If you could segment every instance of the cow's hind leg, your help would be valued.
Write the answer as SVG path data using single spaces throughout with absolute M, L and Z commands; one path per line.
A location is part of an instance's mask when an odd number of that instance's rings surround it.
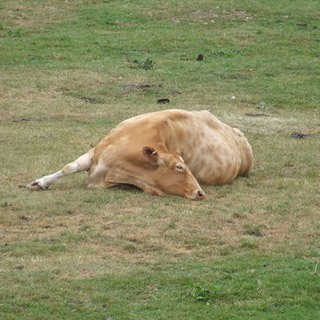
M 87 170 L 89 170 L 92 165 L 93 161 L 93 152 L 89 151 L 89 152 L 79 157 L 79 158 L 63 167 L 62 169 L 52 174 L 48 175 L 47 175 L 32 182 L 27 185 L 26 187 L 32 190 L 47 189 L 49 186 L 51 184 L 58 180 L 59 178 L 75 173 Z

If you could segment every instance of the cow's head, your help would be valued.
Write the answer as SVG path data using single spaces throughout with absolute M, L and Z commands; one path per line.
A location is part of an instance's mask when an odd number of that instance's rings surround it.
M 199 184 L 182 158 L 179 154 L 170 152 L 159 152 L 154 148 L 146 146 L 142 151 L 144 159 L 150 163 L 153 167 L 153 172 L 152 174 L 154 187 L 160 190 L 160 194 L 166 194 L 184 196 L 193 200 L 199 200 L 205 198 L 205 194 Z

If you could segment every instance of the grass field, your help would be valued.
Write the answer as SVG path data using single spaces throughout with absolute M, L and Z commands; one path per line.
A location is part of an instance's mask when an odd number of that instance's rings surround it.
M 0 5 L 0 275 L 0 320 L 81 319 L 86 320 L 199 319 L 320 320 L 320 178 L 320 6 L 318 0 L 242 0 L 159 1 L 27 0 L 1 0 Z M 180 197 L 153 197 L 134 188 L 126 187 L 98 190 L 88 190 L 85 173 L 65 178 L 43 192 L 32 192 L 21 186 L 41 176 L 55 171 L 85 152 L 99 141 L 119 122 L 134 115 L 168 108 L 180 108 L 188 110 L 209 110 L 225 122 L 243 130 L 253 147 L 255 165 L 249 177 L 237 179 L 233 184 L 224 186 L 203 186 L 208 198 L 197 203 Z M 164 105 L 156 103 L 162 97 L 172 101 Z M 306 138 L 294 138 L 293 133 L 308 134 Z M 196 60 L 200 53 L 203 61 Z

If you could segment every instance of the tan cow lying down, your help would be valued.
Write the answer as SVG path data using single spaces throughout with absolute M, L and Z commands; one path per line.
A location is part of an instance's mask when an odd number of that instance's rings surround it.
M 89 171 L 89 187 L 96 188 L 107 188 L 121 184 L 133 185 L 152 195 L 175 195 L 184 196 L 190 199 L 202 199 L 206 196 L 198 183 L 213 184 L 224 184 L 232 182 L 239 175 L 247 175 L 253 163 L 252 149 L 247 140 L 240 131 L 225 124 L 207 111 L 197 111 L 191 112 L 180 110 L 166 110 L 147 114 L 131 118 L 122 122 L 91 150 L 55 173 L 43 177 L 32 182 L 26 186 L 32 190 L 45 189 L 52 183 L 64 176 L 85 170 Z

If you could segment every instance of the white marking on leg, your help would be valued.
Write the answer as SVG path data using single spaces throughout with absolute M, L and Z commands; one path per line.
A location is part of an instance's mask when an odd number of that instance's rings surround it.
M 48 186 L 56 181 L 60 178 L 68 175 L 82 171 L 87 170 L 91 167 L 93 158 L 93 156 L 92 152 L 88 152 L 88 153 L 81 156 L 76 160 L 70 163 L 65 166 L 60 170 L 52 174 L 48 175 L 47 175 L 28 184 L 27 187 L 31 189 L 39 189 L 39 187 L 43 189 L 44 189 L 48 188 Z

